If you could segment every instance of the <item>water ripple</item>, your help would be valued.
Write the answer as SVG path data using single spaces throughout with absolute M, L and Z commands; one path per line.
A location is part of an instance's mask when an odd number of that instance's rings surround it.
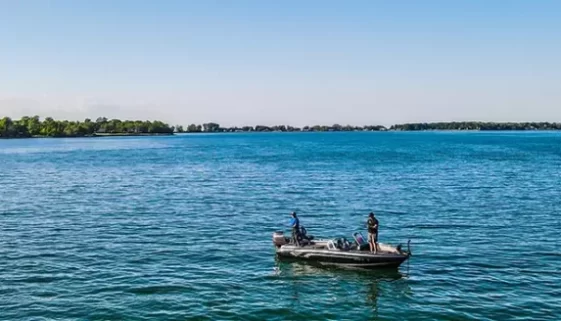
M 40 139 L 0 141 L 0 259 L 0 320 L 345 320 L 369 319 L 396 320 L 561 320 L 560 202 L 561 188 L 561 135 L 548 133 L 302 133 L 298 134 L 255 134 L 191 135 L 165 137 L 78 139 Z M 375 209 L 381 224 L 380 240 L 395 244 L 412 240 L 413 257 L 397 271 L 360 272 L 320 268 L 298 263 L 276 262 L 270 240 L 271 232 L 286 227 L 289 211 L 298 211 L 309 232 L 319 237 L 344 236 L 364 228 L 365 214 Z

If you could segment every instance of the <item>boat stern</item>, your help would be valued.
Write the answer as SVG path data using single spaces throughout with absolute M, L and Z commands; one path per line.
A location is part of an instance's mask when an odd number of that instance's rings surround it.
M 285 245 L 289 243 L 289 239 L 284 236 L 284 232 L 282 231 L 275 231 L 272 236 L 273 245 L 275 246 L 277 250 L 283 245 Z

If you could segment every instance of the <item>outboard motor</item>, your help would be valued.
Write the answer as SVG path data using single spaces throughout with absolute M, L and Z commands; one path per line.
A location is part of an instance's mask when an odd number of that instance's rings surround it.
M 288 244 L 288 242 L 287 238 L 284 237 L 284 232 L 282 231 L 277 231 L 273 233 L 273 244 L 278 248 L 279 248 L 283 245 Z

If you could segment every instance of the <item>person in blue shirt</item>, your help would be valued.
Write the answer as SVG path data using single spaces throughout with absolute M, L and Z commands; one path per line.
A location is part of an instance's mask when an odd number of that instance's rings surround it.
M 296 212 L 292 212 L 291 217 L 292 215 L 292 217 L 289 224 L 292 228 L 292 241 L 298 246 L 299 246 L 299 242 L 298 238 L 300 229 L 299 220 L 297 216 Z

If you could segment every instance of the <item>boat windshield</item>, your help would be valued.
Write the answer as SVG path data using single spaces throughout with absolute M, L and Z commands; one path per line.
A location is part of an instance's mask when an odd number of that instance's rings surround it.
M 327 244 L 327 248 L 331 250 L 350 250 L 352 247 L 351 243 L 345 238 L 335 238 L 337 239 L 329 240 Z
M 355 240 L 358 245 L 363 245 L 368 244 L 361 232 L 355 232 L 353 235 L 353 236 Z

